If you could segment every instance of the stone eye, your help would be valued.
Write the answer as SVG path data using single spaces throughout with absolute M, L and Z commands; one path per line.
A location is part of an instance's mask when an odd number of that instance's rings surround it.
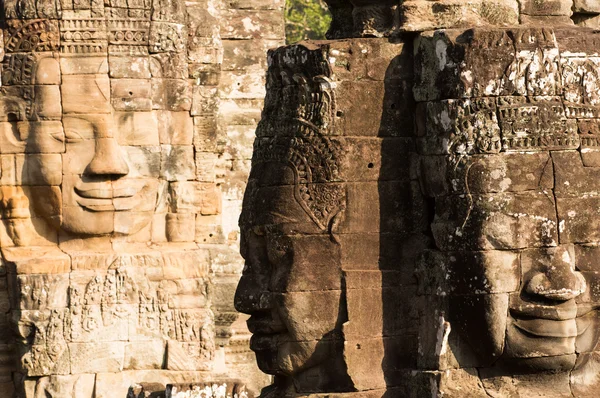
M 83 141 L 83 137 L 78 133 L 74 131 L 66 130 L 64 136 L 65 141 L 68 143 L 77 143 Z

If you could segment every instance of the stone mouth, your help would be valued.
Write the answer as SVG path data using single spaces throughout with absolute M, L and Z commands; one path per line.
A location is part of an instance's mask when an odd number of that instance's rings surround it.
M 111 187 L 98 187 L 88 188 L 88 189 L 76 187 L 74 188 L 77 195 L 83 198 L 96 199 L 105 199 L 126 198 L 135 196 L 138 192 L 134 188 L 130 187 L 118 189 L 115 189 Z
M 261 333 L 257 333 L 252 336 L 250 340 L 250 349 L 255 352 L 264 351 L 272 351 L 277 349 L 277 343 L 281 334 L 282 333 L 265 334 Z
M 556 338 L 573 338 L 583 333 L 586 330 L 580 331 L 576 319 L 563 320 L 561 321 L 538 318 L 525 319 L 513 318 L 513 323 L 516 328 L 526 333 L 537 337 Z
M 255 335 L 276 335 L 281 334 L 287 331 L 283 323 L 277 321 L 272 319 L 264 319 L 267 317 L 262 317 L 254 315 L 248 319 L 247 324 L 249 331 Z
M 74 188 L 75 197 L 78 204 L 85 209 L 93 212 L 128 211 L 133 210 L 139 203 L 144 196 L 145 191 L 150 187 L 143 187 L 140 189 L 132 186 L 120 188 L 114 188 L 109 184 L 91 184 L 88 186 L 79 186 Z
M 550 303 L 546 302 L 542 303 L 537 302 L 537 303 L 518 300 L 519 302 L 511 306 L 510 313 L 513 318 L 520 319 L 543 319 L 557 321 L 564 321 L 574 319 L 579 315 L 579 305 L 574 300 L 558 303 L 560 302 Z

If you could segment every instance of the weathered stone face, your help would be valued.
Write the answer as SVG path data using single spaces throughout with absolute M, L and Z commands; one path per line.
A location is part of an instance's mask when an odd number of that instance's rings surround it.
M 595 215 L 595 137 L 587 115 L 594 120 L 596 81 L 594 35 L 584 30 L 569 28 L 551 30 L 518 28 L 499 30 L 423 34 L 418 40 L 416 55 L 420 62 L 415 90 L 420 109 L 417 135 L 420 142 L 422 186 L 435 201 L 435 217 L 431 225 L 437 248 L 420 259 L 420 288 L 426 296 L 439 298 L 428 310 L 445 320 L 455 333 L 450 332 L 445 352 L 423 356 L 423 361 L 439 369 L 477 367 L 485 389 L 501 396 L 514 391 L 502 383 L 510 379 L 520 381 L 520 391 L 534 392 L 556 390 L 556 396 L 589 396 L 590 381 L 595 375 L 595 353 L 599 340 L 595 273 L 600 265 L 587 254 L 597 243 Z M 495 45 L 494 56 L 488 57 L 480 50 Z M 425 322 L 421 328 L 425 337 L 431 324 Z M 568 383 L 569 372 L 579 376 Z
M 178 0 L 86 2 L 6 1 L 0 13 L 0 396 L 71 398 L 110 398 L 164 393 L 168 383 L 202 386 L 215 383 L 224 391 L 253 396 L 267 381 L 250 358 L 249 333 L 233 307 L 233 296 L 242 266 L 237 252 L 239 231 L 237 223 L 250 156 L 248 136 L 254 131 L 262 105 L 264 64 L 259 53 L 283 41 L 282 1 L 243 3 L 214 0 L 183 2 Z
M 416 324 L 384 320 L 383 296 L 390 305 L 402 295 L 399 291 L 410 277 L 401 270 L 404 260 L 396 254 L 408 249 L 410 237 L 427 227 L 416 178 L 409 171 L 412 138 L 405 138 L 412 130 L 410 91 L 412 72 L 408 49 L 401 44 L 366 41 L 333 42 L 285 47 L 270 53 L 266 103 L 254 146 L 253 161 L 240 220 L 242 235 L 242 253 L 247 263 L 236 294 L 236 309 L 251 315 L 247 325 L 253 333 L 252 346 L 262 370 L 277 376 L 274 384 L 263 392 L 265 396 L 330 391 L 380 390 L 385 387 L 385 379 L 399 381 L 393 370 L 412 359 L 400 353 L 396 358 L 384 357 L 402 345 L 416 349 Z M 365 122 L 365 116 L 389 121 L 389 125 Z M 388 277 L 399 282 L 396 286 L 383 281 Z M 396 123 L 406 129 L 386 129 Z M 396 310 L 398 314 L 408 315 L 405 307 Z
M 274 117 L 262 121 L 257 132 L 253 161 L 240 221 L 243 256 L 247 262 L 236 295 L 235 303 L 238 310 L 251 315 L 247 325 L 252 333 L 251 348 L 256 354 L 259 367 L 267 373 L 290 378 L 301 391 L 319 391 L 326 388 L 342 392 L 349 387 L 345 370 L 341 366 L 341 326 L 345 319 L 339 246 L 330 234 L 343 213 L 345 205 L 345 189 L 338 174 L 341 160 L 337 142 L 326 135 L 333 130 L 333 115 L 334 93 L 329 85 L 326 68 L 321 69 L 321 74 L 295 74 L 285 63 L 285 54 L 270 55 L 271 64 L 269 84 L 273 87 L 266 107 L 272 109 Z M 297 60 L 315 56 L 309 50 L 299 47 L 288 53 Z M 317 306 L 324 310 L 315 313 Z
M 158 139 L 158 126 L 151 116 L 144 122 L 137 112 L 115 110 L 111 103 L 109 80 L 103 75 L 64 75 L 60 86 L 63 100 L 63 111 L 62 120 L 64 135 L 55 139 L 61 140 L 65 148 L 63 155 L 62 183 L 60 189 L 52 192 L 62 197 L 51 199 L 60 210 L 59 214 L 40 214 L 44 217 L 60 219 L 60 228 L 69 233 L 81 235 L 132 234 L 138 232 L 149 224 L 156 209 L 159 184 L 157 162 L 159 154 L 157 149 Z M 52 160 L 41 158 L 42 176 L 51 182 Z M 135 128 L 144 132 L 136 136 L 125 130 L 123 121 L 138 118 Z M 129 148 L 141 150 L 151 156 L 135 156 Z M 50 135 L 53 131 L 44 131 L 44 122 L 40 122 L 41 126 L 36 133 Z M 32 201 L 43 200 L 47 205 L 47 197 L 34 197 Z M 71 60 L 73 67 L 85 60 Z M 125 226 L 124 219 L 131 219 Z M 42 209 L 48 206 L 37 205 Z

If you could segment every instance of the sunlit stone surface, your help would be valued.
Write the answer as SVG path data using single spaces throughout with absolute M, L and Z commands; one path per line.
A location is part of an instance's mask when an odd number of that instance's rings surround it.
M 234 393 L 252 397 L 269 379 L 258 371 L 248 348 L 248 333 L 233 306 L 233 295 L 243 264 L 238 255 L 238 218 L 249 162 L 252 137 L 262 107 L 266 49 L 283 43 L 283 1 L 244 2 L 158 0 L 152 1 L 5 1 L 0 24 L 0 211 L 0 396 L 71 398 L 113 398 L 164 394 L 168 383 L 188 388 L 223 384 L 226 397 Z

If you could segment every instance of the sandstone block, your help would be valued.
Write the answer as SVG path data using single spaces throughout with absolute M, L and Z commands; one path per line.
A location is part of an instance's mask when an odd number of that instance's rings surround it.
M 142 370 L 161 369 L 164 362 L 165 350 L 165 342 L 161 340 L 151 340 L 153 341 L 133 342 L 125 343 L 123 369 L 126 370 Z
M 469 31 L 449 31 L 422 34 L 417 40 L 415 54 L 416 85 L 414 91 L 416 100 L 421 101 L 454 98 L 507 95 L 560 95 L 559 53 L 553 32 L 537 28 L 528 28 L 522 27 L 509 30 L 492 30 L 476 29 Z M 541 64 L 547 65 L 542 72 L 529 73 Z M 564 28 L 562 34 L 569 37 L 568 28 Z M 490 53 L 488 49 L 494 47 L 494 52 Z M 531 64 L 534 69 L 524 67 Z
M 56 121 L 46 121 L 34 122 L 31 121 L 27 122 L 18 122 L 17 127 L 18 133 L 17 137 L 25 142 L 15 144 L 22 149 L 17 152 L 22 153 L 23 149 L 21 145 L 27 143 L 23 151 L 27 153 L 61 153 L 65 152 L 65 139 L 62 122 Z M 11 147 L 7 136 L 7 141 L 4 140 L 2 152 L 7 147 Z
M 464 194 L 469 193 L 518 192 L 539 189 L 552 189 L 554 185 L 553 163 L 548 153 L 544 152 L 530 152 L 526 153 L 506 153 L 479 155 L 474 155 L 454 166 L 451 156 L 421 156 L 420 161 L 420 175 L 423 189 L 427 195 L 435 197 L 453 193 Z
M 208 183 L 188 182 L 181 181 L 170 183 L 170 189 L 171 207 L 174 212 L 181 213 L 199 213 L 203 215 L 212 215 L 219 214 L 221 210 L 221 192 L 215 184 Z
M 193 242 L 195 238 L 195 215 L 192 213 L 168 213 L 166 216 L 166 237 L 169 242 Z
M 137 57 L 113 55 L 108 55 L 109 73 L 111 78 L 116 78 L 149 79 L 151 76 L 150 71 L 149 56 L 137 56 Z
M 208 115 L 213 115 L 217 111 L 219 102 L 216 96 L 217 96 L 218 91 L 215 87 L 209 86 L 203 86 L 193 85 L 193 91 L 191 116 Z
M 36 85 L 34 89 L 36 100 L 35 113 L 41 120 L 60 120 L 63 110 L 61 106 L 61 91 L 63 86 L 53 85 Z M 66 108 L 64 112 L 67 112 Z
M 557 198 L 557 207 L 559 226 L 561 233 L 561 243 L 583 243 L 593 241 L 598 241 L 600 238 L 596 228 L 598 224 L 596 220 L 596 214 L 598 214 L 600 202 L 600 197 L 594 196 L 589 197 L 566 198 Z
M 600 13 L 600 3 L 596 0 L 573 0 L 573 12 L 575 13 L 592 14 L 596 14 Z
M 436 201 L 436 216 L 431 226 L 437 247 L 443 250 L 509 250 L 528 247 L 553 246 L 558 245 L 558 221 L 556 217 L 554 198 L 541 191 L 530 191 L 521 193 L 503 193 L 483 195 L 471 195 L 449 196 Z M 560 215 L 561 204 L 559 200 L 558 205 Z
M 265 94 L 263 73 L 253 73 L 233 71 L 223 71 L 221 74 L 221 88 L 219 91 L 219 97 L 230 99 L 234 98 L 236 99 L 240 98 L 251 99 L 255 98 L 262 99 Z
M 63 166 L 61 154 L 34 154 L 32 155 L 0 155 L 0 164 L 2 167 L 2 175 L 0 179 L 3 185 L 40 186 L 59 186 L 62 181 L 62 174 Z
M 185 53 L 159 53 L 159 54 L 150 54 L 150 70 L 152 78 L 186 79 L 188 78 L 188 60 Z
M 301 341 L 305 339 L 313 339 L 320 340 L 328 333 L 334 329 L 338 315 L 341 291 L 337 290 L 330 290 L 326 291 L 298 292 L 279 294 L 274 295 L 274 300 L 279 303 L 278 307 L 282 309 L 284 318 L 289 320 L 290 324 L 288 327 L 291 341 Z M 310 325 L 306 324 L 303 320 L 298 317 L 292 316 L 294 314 L 311 314 L 312 321 Z M 320 303 L 322 310 L 316 315 L 312 310 L 317 303 Z
M 417 116 L 417 133 L 418 137 L 417 144 L 419 153 L 429 155 L 454 154 L 452 155 L 486 153 L 500 153 L 501 145 L 500 129 L 496 111 L 497 107 L 494 99 L 486 98 L 468 100 L 451 100 L 419 104 Z
M 200 244 L 223 244 L 226 240 L 223 230 L 221 217 L 220 215 L 204 216 L 200 214 L 196 216 L 195 237 L 195 241 Z
M 124 350 L 124 343 L 120 342 L 110 342 L 96 343 L 90 342 L 88 343 L 69 343 L 70 360 L 73 373 L 89 373 L 112 372 L 118 372 L 123 370 Z
M 546 395 L 550 398 L 555 398 L 568 397 L 569 394 L 572 394 L 570 388 L 567 388 L 568 383 L 565 375 L 561 374 L 557 378 L 544 373 L 539 373 L 534 376 L 530 375 L 523 375 L 518 377 L 520 386 L 519 393 L 531 396 L 542 394 Z M 516 394 L 516 390 L 512 381 L 508 381 L 512 378 L 501 375 L 493 368 L 481 372 L 481 376 L 482 382 L 486 390 L 496 391 L 501 395 L 505 395 Z
M 386 387 L 385 372 L 382 368 L 382 364 L 385 353 L 385 349 L 383 339 L 347 339 L 344 343 L 345 347 L 344 352 L 344 359 L 348 367 L 348 372 L 356 388 L 360 390 L 372 390 Z
M 203 349 L 202 343 L 196 342 L 184 342 L 169 340 L 167 348 L 167 356 L 166 365 L 168 370 L 180 371 L 193 370 L 210 370 L 212 364 L 210 360 L 210 354 Z
M 149 177 L 156 178 L 161 174 L 162 150 L 161 146 L 148 146 L 145 145 L 141 146 L 124 146 L 120 149 L 124 152 L 124 157 L 130 167 L 128 176 L 133 180 L 137 178 L 142 178 Z M 138 136 L 139 130 L 132 132 Z M 154 182 L 155 185 L 158 182 Z
M 160 79 L 154 78 L 151 80 L 152 86 L 152 108 L 155 109 L 175 111 L 190 111 L 192 104 L 192 91 L 190 87 L 191 83 L 187 80 L 177 79 Z
M 193 140 L 194 130 L 194 120 L 187 111 L 177 112 L 165 110 L 156 110 L 156 115 L 158 122 L 158 131 L 160 144 L 175 145 L 191 145 Z
M 164 279 L 174 279 L 172 280 L 191 278 L 202 278 L 207 276 L 210 262 L 210 258 L 207 251 L 195 250 L 197 251 L 169 251 L 163 253 L 164 269 Z
M 157 114 L 153 112 L 115 112 L 115 119 L 118 131 L 117 140 L 120 145 L 127 146 L 157 146 L 160 144 L 159 137 L 159 129 L 158 125 Z
M 449 0 L 425 1 L 419 0 L 410 0 L 403 3 L 400 7 L 401 29 L 407 31 L 424 31 L 444 28 L 467 27 L 486 25 L 517 25 L 519 21 L 519 2 L 512 0 L 480 1 L 476 0 L 463 1 Z
M 126 111 L 150 111 L 152 108 L 152 100 L 150 79 L 113 79 L 111 82 L 111 104 L 115 110 Z
M 223 143 L 223 137 L 218 137 L 221 136 L 216 118 L 212 116 L 201 116 L 199 117 L 194 117 L 194 126 L 193 143 L 196 149 L 205 152 L 222 152 Z
M 169 181 L 173 181 L 190 180 L 194 179 L 195 174 L 194 155 L 194 148 L 190 145 L 183 146 L 175 145 L 161 145 L 161 177 L 162 177 Z
M 64 113 L 110 113 L 110 105 L 106 98 L 110 98 L 110 84 L 108 76 L 104 75 L 65 75 L 61 86 L 62 104 Z
M 520 12 L 523 14 L 537 16 L 571 16 L 573 5 L 573 0 L 553 0 L 541 2 L 533 0 L 520 1 Z
M 218 160 L 218 155 L 214 153 L 208 152 L 203 152 L 197 151 L 195 154 L 196 178 L 198 181 L 205 182 L 214 182 L 215 180 L 219 161 Z
M 226 11 L 222 17 L 227 22 L 221 31 L 221 37 L 224 39 L 267 39 L 280 40 L 284 35 L 284 23 L 281 14 L 275 10 L 260 10 L 260 11 L 240 9 L 231 9 Z
M 55 309 L 60 310 L 67 307 L 67 292 L 69 284 L 68 274 L 22 274 L 16 276 L 16 290 L 10 293 L 14 298 L 15 307 L 24 310 L 36 310 Z
M 55 248 L 49 247 L 20 247 L 10 248 L 6 247 L 2 249 L 2 255 L 6 262 L 6 268 L 9 272 L 17 274 L 59 274 L 68 273 L 71 268 L 71 260 L 69 256 L 63 252 Z
M 416 274 L 419 280 L 419 294 L 430 295 L 464 295 L 510 293 L 515 292 L 520 288 L 521 274 L 519 263 L 519 257 L 516 253 L 505 251 L 459 252 L 446 253 L 434 251 L 425 251 L 418 261 Z
M 109 65 L 107 56 L 70 57 L 67 57 L 63 55 L 60 58 L 60 70 L 63 75 L 68 75 L 75 74 L 73 75 L 90 74 L 107 74 Z M 117 78 L 121 76 L 113 76 Z
M 557 198 L 580 198 L 583 196 L 596 196 L 600 191 L 600 187 L 592 176 L 597 167 L 586 167 L 583 163 L 583 155 L 577 151 L 552 152 L 552 159 L 554 164 L 556 185 L 555 190 Z
M 273 40 L 256 39 L 252 40 L 223 40 L 223 57 L 229 61 L 222 65 L 223 70 L 231 71 L 236 70 L 265 70 L 267 66 L 266 59 L 267 50 L 278 47 L 281 44 L 279 40 Z M 240 54 L 249 54 L 246 56 L 240 56 Z M 257 48 L 262 50 L 255 51 Z

